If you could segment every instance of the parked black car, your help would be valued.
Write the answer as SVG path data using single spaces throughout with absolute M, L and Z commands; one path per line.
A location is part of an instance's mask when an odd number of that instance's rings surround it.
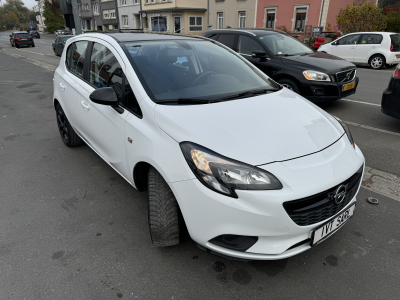
M 35 47 L 35 45 L 33 41 L 33 39 L 28 32 L 24 31 L 13 31 L 11 35 L 10 36 L 10 43 L 13 48 L 14 46 L 17 48 L 19 48 L 21 46 L 30 46 Z
M 381 105 L 381 111 L 385 114 L 395 118 L 400 119 L 400 63 L 396 69 L 391 79 L 387 88 L 383 93 Z
M 30 34 L 33 38 L 40 39 L 40 33 L 37 31 L 30 31 Z
M 355 93 L 359 80 L 356 74 L 357 67 L 353 64 L 340 58 L 325 53 L 315 52 L 296 39 L 279 30 L 259 29 L 219 29 L 206 32 L 203 36 L 217 41 L 225 45 L 239 53 L 270 77 L 284 86 L 298 93 L 304 97 L 314 102 L 319 102 L 335 100 L 345 97 Z
M 53 50 L 56 56 L 61 56 L 62 52 L 63 52 L 64 46 L 66 42 L 69 38 L 73 37 L 73 35 L 68 35 L 64 36 L 58 36 L 54 42 L 52 44 Z

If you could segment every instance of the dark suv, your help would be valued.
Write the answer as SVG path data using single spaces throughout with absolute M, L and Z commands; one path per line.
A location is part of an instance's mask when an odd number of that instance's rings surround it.
M 356 92 L 359 79 L 356 75 L 356 66 L 349 62 L 340 58 L 324 53 L 318 52 L 314 52 L 298 40 L 281 31 L 264 29 L 219 29 L 206 32 L 203 36 L 217 41 L 227 46 L 240 54 L 277 82 L 289 89 L 294 91 L 306 98 L 314 102 L 319 102 L 335 100 L 348 96 Z
M 30 34 L 33 38 L 40 39 L 40 35 L 39 32 L 35 31 L 30 31 Z
M 13 32 L 10 36 L 10 43 L 13 48 L 14 46 L 17 48 L 19 48 L 21 46 L 30 46 L 35 47 L 32 36 L 27 32 L 25 31 L 13 31 Z

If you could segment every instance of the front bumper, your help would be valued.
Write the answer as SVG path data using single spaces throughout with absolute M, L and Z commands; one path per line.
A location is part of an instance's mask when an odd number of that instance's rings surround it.
M 260 167 L 274 174 L 283 183 L 283 189 L 270 191 L 251 191 L 237 190 L 238 199 L 225 196 L 212 191 L 196 179 L 171 183 L 170 185 L 177 199 L 192 239 L 200 245 L 220 254 L 238 258 L 256 260 L 272 260 L 281 259 L 295 255 L 310 248 L 310 243 L 305 241 L 311 237 L 312 230 L 325 222 L 326 220 L 307 226 L 299 226 L 291 219 L 283 206 L 284 202 L 304 198 L 308 196 L 317 194 L 341 183 L 357 172 L 364 162 L 364 158 L 357 146 L 355 151 L 345 135 L 339 141 L 322 151 L 298 159 L 268 164 Z M 209 242 L 214 238 L 225 234 L 244 236 L 258 236 L 257 242 L 244 252 L 228 249 Z M 354 196 L 350 202 L 343 210 L 356 200 Z

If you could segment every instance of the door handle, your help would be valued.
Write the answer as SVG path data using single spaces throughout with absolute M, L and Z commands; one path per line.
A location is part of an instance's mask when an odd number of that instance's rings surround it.
M 81 104 L 82 106 L 85 110 L 89 110 L 90 109 L 90 105 L 84 101 L 82 99 Z
M 60 86 L 62 90 L 65 90 L 66 86 L 65 84 L 61 83 L 60 82 Z

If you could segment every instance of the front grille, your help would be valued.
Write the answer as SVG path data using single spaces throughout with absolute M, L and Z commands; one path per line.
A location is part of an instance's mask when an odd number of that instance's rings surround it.
M 351 81 L 355 78 L 356 74 L 356 69 L 352 69 L 350 70 L 349 70 L 337 73 L 336 76 L 338 84 L 339 83 L 343 83 Z
M 285 202 L 283 204 L 284 208 L 292 220 L 299 226 L 305 226 L 314 224 L 325 220 L 333 216 L 343 209 L 355 196 L 362 178 L 363 165 L 354 175 L 342 183 L 326 191 L 309 197 L 297 200 Z M 337 205 L 333 199 L 333 196 L 340 185 L 346 185 L 346 194 L 344 200 Z

